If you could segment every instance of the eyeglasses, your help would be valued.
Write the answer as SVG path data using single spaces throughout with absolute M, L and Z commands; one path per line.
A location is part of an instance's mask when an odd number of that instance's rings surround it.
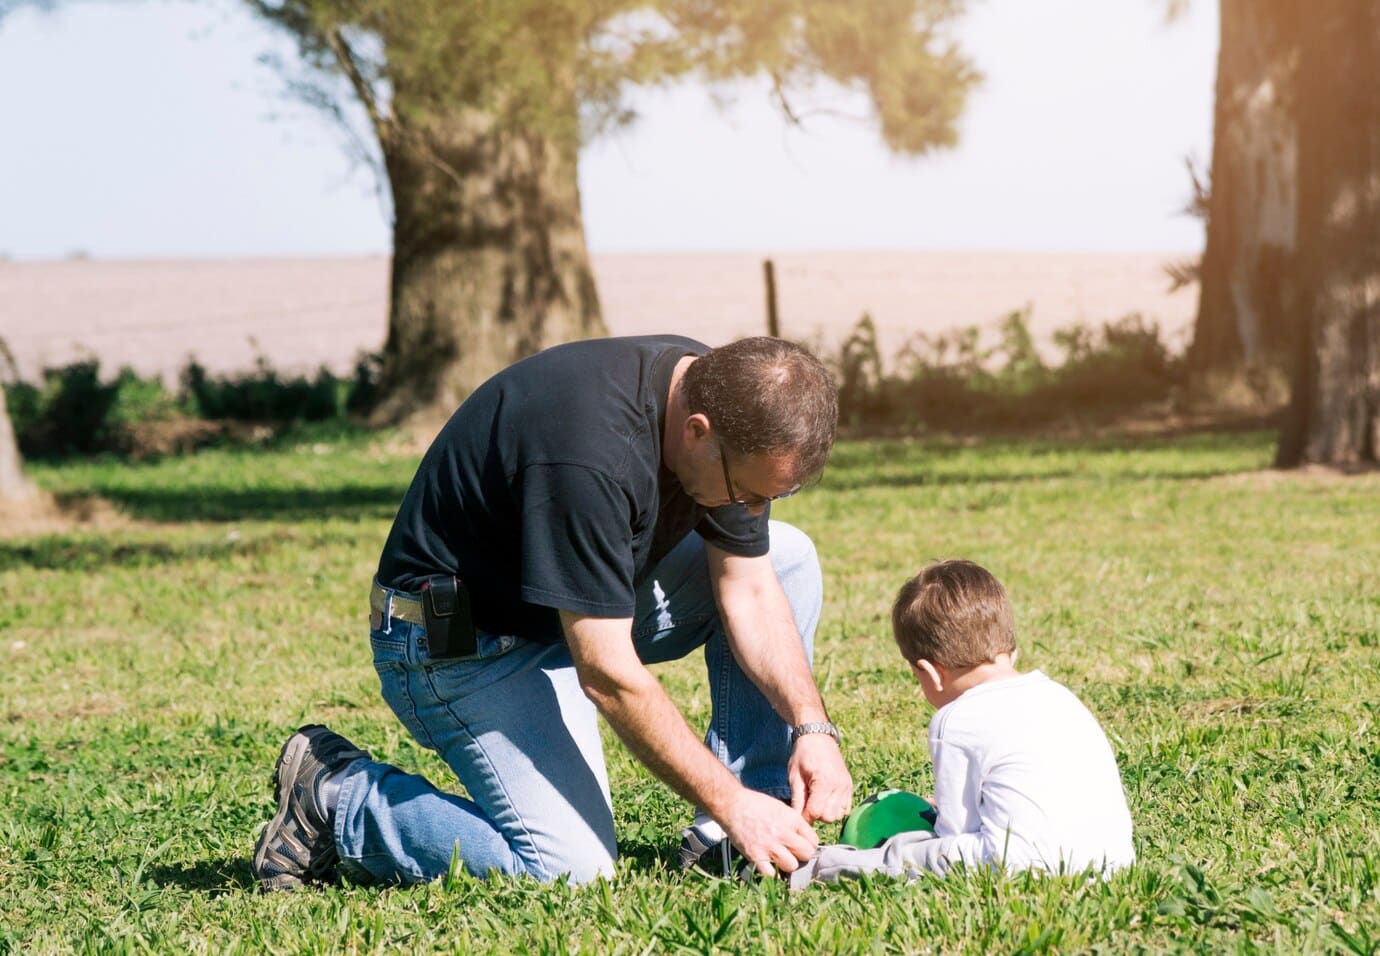
M 798 484 L 786 491 L 777 495 L 765 496 L 749 493 L 745 496 L 740 497 L 736 491 L 727 463 L 727 452 L 721 440 L 718 445 L 725 484 L 731 503 L 748 507 L 756 507 L 771 501 L 787 498 L 799 492 L 802 486 Z

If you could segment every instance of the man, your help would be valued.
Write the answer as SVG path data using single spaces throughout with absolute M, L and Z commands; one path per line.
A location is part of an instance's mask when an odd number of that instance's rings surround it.
M 455 852 L 470 871 L 584 880 L 611 874 L 616 852 L 611 802 L 595 712 L 602 714 L 636 757 L 701 811 L 682 842 L 683 863 L 734 846 L 759 872 L 793 871 L 818 845 L 811 822 L 839 820 L 851 805 L 852 784 L 808 664 L 823 593 L 817 557 L 805 534 L 769 519 L 770 501 L 792 494 L 821 474 L 834 439 L 838 404 L 830 375 L 809 352 L 780 340 L 754 337 L 715 349 L 676 335 L 581 341 L 549 349 L 507 368 L 474 392 L 436 437 L 406 494 L 383 552 L 371 598 L 371 644 L 384 698 L 418 741 L 443 757 L 470 793 L 466 800 L 383 763 L 321 726 L 302 727 L 285 745 L 276 769 L 277 813 L 258 839 L 253 870 L 268 890 L 344 875 L 357 882 L 419 883 L 446 873 Z M 704 645 L 714 709 L 702 744 L 645 665 L 680 657 Z

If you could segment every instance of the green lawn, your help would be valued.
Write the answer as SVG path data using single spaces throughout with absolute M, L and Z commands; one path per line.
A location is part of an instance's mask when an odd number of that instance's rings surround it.
M 1074 688 L 1102 720 L 1119 758 L 1134 819 L 1139 864 L 1108 882 L 976 874 L 943 881 L 854 883 L 796 894 L 675 872 L 668 866 L 689 810 L 606 737 L 623 857 L 616 883 L 574 888 L 521 881 L 488 885 L 464 874 L 413 890 L 346 888 L 262 897 L 247 866 L 257 829 L 271 814 L 270 769 L 287 731 L 303 721 L 326 721 L 386 759 L 454 784 L 447 769 L 413 743 L 379 700 L 365 640 L 365 591 L 392 513 L 416 458 L 364 437 L 307 440 L 256 453 L 220 450 L 154 464 L 102 463 L 30 468 L 38 482 L 63 495 L 104 497 L 131 519 L 116 530 L 0 540 L 0 951 L 94 951 L 825 952 L 1376 951 L 1380 944 L 1380 589 L 1380 478 L 1270 473 L 1271 435 L 1250 433 L 1129 442 L 852 442 L 841 445 L 823 485 L 775 509 L 813 535 L 824 559 L 828 595 L 815 663 L 861 796 L 890 785 L 927 793 L 932 783 L 924 735 L 929 714 L 887 635 L 889 603 L 901 581 L 929 558 L 968 556 L 1004 579 L 1016 605 L 1023 667 L 1039 667 Z M 658 671 L 693 723 L 707 718 L 708 696 L 696 661 Z

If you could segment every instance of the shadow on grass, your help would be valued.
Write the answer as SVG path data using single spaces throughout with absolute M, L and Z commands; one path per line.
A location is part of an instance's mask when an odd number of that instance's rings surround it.
M 1084 478 L 1124 482 L 1155 481 L 1194 481 L 1242 473 L 1240 468 L 1224 467 L 1185 471 L 1144 469 L 1106 474 L 1068 469 L 1025 473 L 930 473 L 918 468 L 911 473 L 852 477 L 846 474 L 828 477 L 820 488 L 835 491 L 843 491 L 873 488 L 899 488 L 940 487 L 956 485 L 973 486 L 1016 484 Z
M 147 871 L 147 877 L 156 885 L 219 896 L 237 892 L 253 891 L 257 885 L 249 860 L 244 858 L 229 858 L 220 860 L 209 860 L 188 864 L 151 866 Z M 650 844 L 642 842 L 619 843 L 620 858 L 633 862 L 634 868 L 656 874 L 675 874 L 680 872 L 677 854 L 678 844 Z
M 150 521 L 169 522 L 199 521 L 220 522 L 259 520 L 299 521 L 339 517 L 352 518 L 389 519 L 393 517 L 405 491 L 404 487 L 389 485 L 341 485 L 328 488 L 251 489 L 198 486 L 161 489 L 98 488 L 92 489 L 133 518 Z
M 654 844 L 637 840 L 627 841 L 619 841 L 617 847 L 620 859 L 631 862 L 637 869 L 655 872 L 667 871 L 674 872 L 679 869 L 677 854 L 680 843 L 668 843 Z
M 220 860 L 209 860 L 188 864 L 151 866 L 146 872 L 147 877 L 158 886 L 174 887 L 215 896 L 254 890 L 257 885 L 249 860 L 244 858 L 229 858 Z M 619 844 L 620 857 L 633 861 L 636 868 L 654 873 L 678 872 L 675 845 Z
M 994 438 L 968 441 L 940 438 L 912 441 L 884 439 L 837 448 L 820 488 L 834 490 L 1022 484 L 1083 479 L 1123 482 L 1204 480 L 1268 467 L 1260 457 L 1250 459 L 1270 442 L 1259 432 L 1206 433 L 1186 438 L 1116 436 L 1096 439 Z M 1204 453 L 1233 455 L 1236 460 L 1189 463 L 1185 457 Z M 954 456 L 977 454 L 980 467 L 966 468 Z M 1067 461 L 1070 455 L 1079 459 L 1073 466 Z
M 185 890 L 206 893 L 212 896 L 254 890 L 256 883 L 249 860 L 240 858 L 232 858 L 216 861 L 203 861 L 192 864 L 154 866 L 149 868 L 146 876 L 156 884 L 165 887 L 179 887 Z
M 104 571 L 112 566 L 131 567 L 155 567 L 201 559 L 218 559 L 231 553 L 244 554 L 258 549 L 258 542 L 181 542 L 175 543 L 155 541 L 122 542 L 110 537 L 63 537 L 46 538 L 33 542 L 13 545 L 0 542 L 0 572 L 18 569 L 34 569 L 76 571 Z

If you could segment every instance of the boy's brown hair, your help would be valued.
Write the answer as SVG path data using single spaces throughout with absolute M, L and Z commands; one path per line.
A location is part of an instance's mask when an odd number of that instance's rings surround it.
M 965 668 L 993 660 L 999 653 L 1013 653 L 1016 647 L 1012 610 L 1004 588 L 991 573 L 969 560 L 947 560 L 928 565 L 900 589 L 892 611 L 893 635 L 903 655 L 909 663 L 923 658 L 946 668 Z

